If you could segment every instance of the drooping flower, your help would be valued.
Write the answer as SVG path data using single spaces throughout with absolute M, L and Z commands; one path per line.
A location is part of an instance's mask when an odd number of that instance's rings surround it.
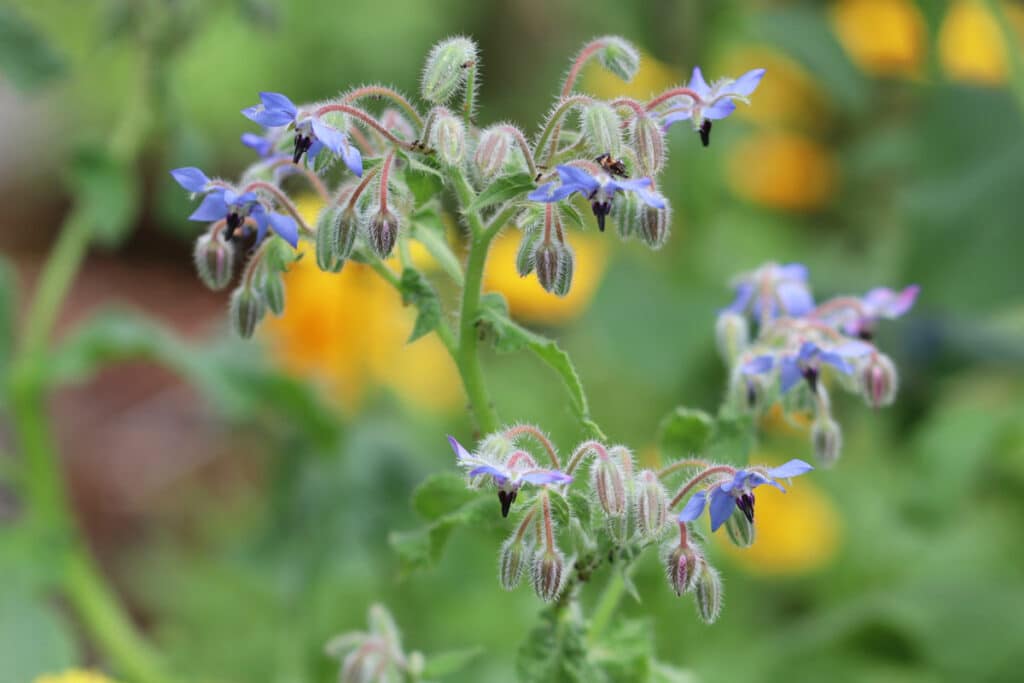
M 920 290 L 919 285 L 911 285 L 898 292 L 889 288 L 874 288 L 859 300 L 859 306 L 841 310 L 831 318 L 846 334 L 868 340 L 872 338 L 878 321 L 882 319 L 894 319 L 902 316 L 913 307 Z
M 777 356 L 769 354 L 759 356 L 746 363 L 742 369 L 744 374 L 753 375 L 769 373 L 778 364 L 781 392 L 787 392 L 803 379 L 807 381 L 812 391 L 816 391 L 822 363 L 827 364 L 847 375 L 853 372 L 852 360 L 872 352 L 873 348 L 869 343 L 851 340 L 832 347 L 824 348 L 811 341 L 804 341 L 796 351 L 783 352 Z
M 676 122 L 684 120 L 692 120 L 694 129 L 699 132 L 704 146 L 709 146 L 712 121 L 726 118 L 736 110 L 736 101 L 749 102 L 748 98 L 757 87 L 765 73 L 765 69 L 756 69 L 748 71 L 736 79 L 722 78 L 710 85 L 705 81 L 699 65 L 693 71 L 687 87 L 700 97 L 696 100 L 683 94 L 673 101 L 675 106 L 667 110 L 662 117 L 662 127 L 667 129 Z
M 548 203 L 561 201 L 578 192 L 590 200 L 600 231 L 604 230 L 606 218 L 610 212 L 615 193 L 623 191 L 632 192 L 651 208 L 662 209 L 666 206 L 665 199 L 657 192 L 649 189 L 652 183 L 651 178 L 625 179 L 613 179 L 609 174 L 601 173 L 596 176 L 580 168 L 567 165 L 558 165 L 557 170 L 561 185 L 550 182 L 540 186 L 527 195 L 529 200 Z
M 226 239 L 230 240 L 236 231 L 244 226 L 248 218 L 253 220 L 257 228 L 257 242 L 262 241 L 268 228 L 272 230 L 295 248 L 298 238 L 298 226 L 293 217 L 272 211 L 255 192 L 247 192 L 239 193 L 227 185 L 213 182 L 199 169 L 193 167 L 185 167 L 170 171 L 172 176 L 184 189 L 196 194 L 203 194 L 204 198 L 197 209 L 189 216 L 190 220 L 206 222 L 226 220 Z
M 478 478 L 489 478 L 497 488 L 503 516 L 507 516 L 522 484 L 526 483 L 538 486 L 567 484 L 572 481 L 572 477 L 557 470 L 540 468 L 532 457 L 524 451 L 515 450 L 502 462 L 470 453 L 454 437 L 448 436 L 449 442 L 456 455 L 459 466 L 466 470 L 471 483 Z
M 814 303 L 808 284 L 808 272 L 806 266 L 796 263 L 782 265 L 770 263 L 740 276 L 734 281 L 736 297 L 726 310 L 742 314 L 749 311 L 763 323 L 781 316 L 798 317 L 805 315 L 813 309 Z
M 309 160 L 315 158 L 322 148 L 326 148 L 341 158 L 349 169 L 357 176 L 361 176 L 363 171 L 361 154 L 355 146 L 351 144 L 347 134 L 324 121 L 321 117 L 302 111 L 284 94 L 269 92 L 260 92 L 261 104 L 242 110 L 242 114 L 251 120 L 270 129 L 283 126 L 295 126 L 295 144 L 292 162 L 299 163 L 304 153 Z
M 260 135 L 249 132 L 241 134 L 241 140 L 242 144 L 256 151 L 259 156 L 264 157 L 270 156 L 274 149 L 274 141 L 268 136 Z
M 814 469 L 810 464 L 798 459 L 793 459 L 780 466 L 766 469 L 758 468 L 749 468 L 736 471 L 732 478 L 724 480 L 694 494 L 677 517 L 680 522 L 692 522 L 700 517 L 706 506 L 709 511 L 712 531 L 716 531 L 733 513 L 738 508 L 750 523 L 754 523 L 754 488 L 767 483 L 783 492 L 787 491 L 776 479 L 787 479 L 801 475 Z

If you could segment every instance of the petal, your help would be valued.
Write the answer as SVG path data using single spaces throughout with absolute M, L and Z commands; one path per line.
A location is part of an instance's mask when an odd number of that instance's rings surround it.
M 228 208 L 222 192 L 207 194 L 201 203 L 193 213 L 189 217 L 190 220 L 203 222 L 219 220 L 225 218 L 228 212 Z
M 806 341 L 801 344 L 796 358 L 800 361 L 809 361 L 817 356 L 821 350 L 814 342 Z
M 241 113 L 248 119 L 268 128 L 278 127 L 290 124 L 295 118 L 282 111 L 268 111 L 258 106 L 242 109 Z
M 678 522 L 690 522 L 696 520 L 703 513 L 706 503 L 706 498 L 707 494 L 705 490 L 700 490 L 691 497 L 678 516 Z
M 751 490 L 761 485 L 767 484 L 775 487 L 784 493 L 786 492 L 785 488 L 777 482 L 757 472 L 752 472 L 745 483 L 745 487 L 747 490 Z
M 286 96 L 279 93 L 263 91 L 259 94 L 260 100 L 267 111 L 279 111 L 289 114 L 292 120 L 297 112 L 297 106 Z
M 573 185 L 578 186 L 579 191 L 588 194 L 600 186 L 598 180 L 582 169 L 573 166 L 565 165 L 558 165 L 557 171 L 563 185 Z
M 358 177 L 361 177 L 363 173 L 363 163 L 360 151 L 353 145 L 347 142 L 343 149 L 342 154 L 343 161 L 352 173 Z
M 716 531 L 729 517 L 733 512 L 736 506 L 735 499 L 719 487 L 712 490 L 709 506 L 709 512 L 711 520 L 711 528 L 712 532 Z
M 624 190 L 636 192 L 647 188 L 653 183 L 650 177 L 642 177 L 640 178 L 616 180 L 610 181 L 604 185 L 606 189 L 610 189 L 614 191 L 619 190 Z
M 724 119 L 733 113 L 736 108 L 736 104 L 731 100 L 727 98 L 722 98 L 713 104 L 701 110 L 702 117 L 706 119 L 715 120 Z
M 749 96 L 758 86 L 766 71 L 765 69 L 760 68 L 749 71 L 737 78 L 729 88 L 729 93 L 744 96 Z
M 523 481 L 536 485 L 553 484 L 566 484 L 572 481 L 573 477 L 556 470 L 534 470 L 523 473 L 519 478 Z
M 803 375 L 799 365 L 795 359 L 791 357 L 785 357 L 781 360 L 780 367 L 780 389 L 783 393 L 787 392 L 801 380 Z
M 853 372 L 853 368 L 843 357 L 836 353 L 829 351 L 822 351 L 819 356 L 821 362 L 826 363 L 834 367 L 844 374 L 850 374 Z
M 898 293 L 888 288 L 880 288 L 874 289 L 867 293 L 863 300 L 865 306 L 875 316 L 891 319 L 904 315 L 913 306 L 920 290 L 920 286 L 912 285 L 905 288 L 902 292 Z
M 464 460 L 472 457 L 468 450 L 463 447 L 453 436 L 449 435 L 448 440 L 458 460 Z
M 750 375 L 764 374 L 771 371 L 774 366 L 774 356 L 770 355 L 761 355 L 749 361 L 742 366 L 741 371 L 743 374 Z
M 272 145 L 271 141 L 264 137 L 253 133 L 248 132 L 241 135 L 241 140 L 242 144 L 254 150 L 261 156 L 268 156 L 272 150 Z
M 767 470 L 769 475 L 774 478 L 787 479 L 804 474 L 814 469 L 813 467 L 804 461 L 797 459 L 793 459 L 781 465 Z
M 170 172 L 175 181 L 185 189 L 196 193 L 203 192 L 210 181 L 208 177 L 197 167 L 184 167 L 175 169 Z
M 665 198 L 660 193 L 644 188 L 633 191 L 644 203 L 653 208 L 660 209 L 664 209 L 666 206 Z
M 269 212 L 267 218 L 273 231 L 293 247 L 297 247 L 298 241 L 298 225 L 294 219 L 290 216 L 274 212 Z
M 496 484 L 500 486 L 506 483 L 509 479 L 506 473 L 490 465 L 482 465 L 469 471 L 468 475 L 471 479 L 478 476 L 485 475 L 491 476 Z
M 736 313 L 742 313 L 747 307 L 754 292 L 754 287 L 751 283 L 743 282 L 736 286 L 736 297 L 726 310 Z
M 314 135 L 329 149 L 334 153 L 341 156 L 347 143 L 347 137 L 342 132 L 319 119 L 314 117 L 311 122 Z
M 863 356 L 873 352 L 876 350 L 874 346 L 866 342 L 855 340 L 850 340 L 834 347 L 830 350 L 844 358 L 855 358 Z
M 266 234 L 268 228 L 267 213 L 259 209 L 262 207 L 257 206 L 252 213 L 251 216 L 255 221 L 257 225 L 256 243 L 258 244 L 262 242 Z
M 776 294 L 786 314 L 791 317 L 799 317 L 805 315 L 814 308 L 814 303 L 813 298 L 805 285 L 801 283 L 789 282 L 782 282 L 776 288 Z
M 710 94 L 710 88 L 704 78 L 701 70 L 699 66 L 695 66 L 692 73 L 688 86 L 691 89 L 695 91 L 703 98 Z
M 692 108 L 676 110 L 665 115 L 662 119 L 661 123 L 663 130 L 667 130 L 674 124 L 680 121 L 689 120 L 692 115 Z
M 549 202 L 554 201 L 551 199 L 555 186 L 555 182 L 548 182 L 536 188 L 527 195 L 527 198 L 532 201 Z
M 806 283 L 808 280 L 808 270 L 805 265 L 798 263 L 791 263 L 779 267 L 777 272 L 780 279 L 794 280 Z

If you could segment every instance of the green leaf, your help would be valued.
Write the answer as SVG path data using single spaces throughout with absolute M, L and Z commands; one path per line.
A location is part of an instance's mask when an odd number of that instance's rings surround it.
M 464 526 L 492 522 L 499 517 L 496 503 L 489 496 L 475 495 L 473 499 L 454 510 L 442 515 L 425 527 L 417 530 L 402 532 L 392 532 L 389 536 L 389 543 L 399 557 L 401 575 L 404 575 L 433 566 L 440 558 L 451 534 L 455 529 Z
M 463 274 L 460 260 L 453 252 L 447 240 L 447 231 L 439 213 L 434 207 L 417 212 L 412 218 L 412 238 L 421 243 L 442 268 L 460 287 L 463 283 Z
M 412 343 L 437 327 L 441 320 L 442 312 L 440 302 L 433 288 L 420 272 L 412 268 L 407 267 L 403 271 L 400 284 L 403 304 L 407 305 L 412 304 L 417 307 L 418 313 L 408 342 Z
M 492 332 L 496 349 L 505 352 L 528 349 L 555 371 L 561 378 L 569 394 L 574 411 L 582 424 L 590 434 L 596 438 L 603 439 L 604 435 L 600 428 L 590 417 L 588 402 L 580 379 L 568 354 L 558 346 L 555 341 L 533 332 L 517 324 L 509 318 L 507 306 L 503 296 L 498 293 L 487 293 L 482 298 L 477 320 Z
M 723 411 L 714 422 L 714 428 L 706 446 L 705 457 L 712 460 L 722 460 L 745 464 L 756 443 L 753 416 L 746 414 Z
M 15 325 L 18 284 L 15 270 L 7 259 L 0 257 L 0 383 L 6 376 L 11 356 L 13 351 L 15 336 Z
M 444 176 L 435 168 L 410 155 L 402 154 L 406 164 L 404 175 L 405 183 L 413 196 L 416 208 L 422 206 L 438 196 L 443 188 Z
M 423 679 L 438 679 L 456 673 L 463 669 L 475 658 L 483 652 L 483 647 L 474 647 L 444 652 L 427 657 L 422 674 Z
M 126 164 L 116 159 L 105 149 L 94 147 L 80 149 L 71 162 L 68 177 L 68 183 L 77 202 L 76 209 L 88 226 L 97 242 L 108 247 L 115 247 L 126 237 L 137 213 L 139 191 L 137 177 Z
M 417 487 L 413 494 L 412 501 L 413 509 L 426 520 L 435 521 L 446 514 L 456 511 L 463 506 L 478 498 L 477 493 L 467 487 L 465 477 L 453 472 L 434 473 Z
M 519 680 L 535 683 L 558 683 L 565 682 L 592 683 L 606 680 L 601 671 L 588 660 L 583 626 L 573 610 L 558 610 L 549 607 L 541 616 L 541 623 L 532 630 L 519 652 L 516 664 Z
M 527 173 L 519 173 L 512 175 L 500 177 L 484 188 L 465 211 L 476 212 L 484 208 L 512 199 L 521 197 L 536 188 L 536 184 L 531 176 Z
M 591 658 L 607 676 L 609 681 L 620 681 L 624 683 L 635 681 L 647 681 L 650 675 L 654 650 L 652 639 L 653 629 L 650 621 L 639 619 L 622 619 L 612 625 L 591 648 L 590 653 Z
M 42 86 L 53 79 L 64 74 L 67 67 L 65 58 L 57 52 L 43 34 L 20 16 L 11 7 L 0 7 L 0 69 L 19 90 L 28 91 Z
M 73 666 L 77 658 L 73 636 L 69 627 L 51 606 L 47 605 L 42 597 L 33 599 L 24 594 L 6 593 L 0 596 L 0 680 L 13 682 L 30 681 L 41 675 L 59 673 Z
M 658 430 L 658 441 L 659 449 L 662 455 L 677 458 L 684 457 L 702 452 L 706 445 L 714 427 L 714 419 L 703 411 L 677 407 L 674 411 L 661 420 Z

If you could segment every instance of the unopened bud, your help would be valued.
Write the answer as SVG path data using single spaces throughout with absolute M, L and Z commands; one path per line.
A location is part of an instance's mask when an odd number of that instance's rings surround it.
M 555 287 L 560 274 L 559 269 L 561 262 L 561 246 L 551 241 L 540 241 L 534 253 L 533 260 L 539 282 L 546 291 L 552 291 Z
M 441 161 L 450 166 L 460 165 L 465 155 L 465 128 L 461 119 L 450 114 L 442 114 L 434 125 L 432 145 L 435 149 Z
M 351 255 L 358 229 L 358 217 L 355 210 L 351 207 L 333 207 L 322 212 L 318 220 L 316 230 L 316 253 L 317 263 L 320 269 L 326 272 L 337 272 L 341 270 L 346 259 Z
M 818 461 L 825 467 L 830 467 L 837 461 L 840 455 L 842 442 L 841 430 L 838 424 L 828 416 L 817 417 L 812 425 L 811 437 L 814 454 Z
M 599 101 L 585 108 L 582 117 L 583 135 L 592 154 L 596 156 L 608 154 L 616 160 L 621 156 L 622 148 L 622 138 L 621 119 L 612 106 L 605 102 Z
M 898 375 L 895 367 L 890 358 L 883 353 L 873 353 L 863 367 L 860 375 L 862 392 L 868 404 L 875 408 L 891 404 L 895 397 L 898 385 Z
M 378 680 L 377 673 L 386 666 L 382 660 L 386 657 L 383 644 L 377 638 L 371 638 L 347 655 L 343 662 L 340 678 L 340 683 L 369 683 Z
M 535 266 L 534 259 L 536 249 L 541 238 L 541 230 L 523 231 L 522 236 L 516 257 L 516 269 L 520 277 L 525 277 L 533 271 Z
M 620 238 L 624 240 L 638 234 L 640 227 L 640 213 L 641 203 L 634 193 L 627 192 L 618 194 L 613 203 L 612 214 Z
M 515 449 L 515 444 L 505 435 L 503 431 L 498 431 L 482 439 L 478 446 L 477 454 L 481 459 L 491 462 L 505 462 Z
M 400 224 L 398 216 L 386 208 L 379 208 L 371 216 L 367 225 L 367 232 L 368 240 L 375 254 L 383 259 L 389 256 L 396 242 Z
M 257 325 L 265 314 L 265 305 L 259 293 L 244 285 L 237 288 L 232 294 L 229 306 L 229 316 L 235 332 L 242 338 L 251 338 Z
M 636 480 L 635 504 L 636 510 L 636 525 L 641 536 L 651 539 L 656 538 L 665 527 L 668 515 L 668 495 L 656 473 L 650 470 L 644 470 L 638 473 Z
M 532 581 L 535 592 L 544 602 L 551 602 L 557 599 L 564 587 L 566 576 L 564 555 L 556 548 L 538 551 L 535 556 L 532 569 Z
M 231 280 L 233 272 L 234 254 L 234 247 L 224 239 L 220 231 L 211 236 L 208 232 L 199 237 L 195 244 L 194 257 L 197 272 L 202 282 L 211 290 L 218 291 L 226 287 Z
M 574 252 L 568 244 L 563 244 L 559 254 L 560 260 L 558 268 L 558 276 L 553 287 L 550 291 L 560 297 L 566 296 L 570 291 L 574 274 L 575 260 Z
M 666 199 L 665 208 L 659 209 L 645 205 L 641 206 L 639 212 L 639 235 L 646 244 L 653 249 L 660 249 L 667 241 L 670 230 L 671 209 Z
M 670 586 L 677 596 L 681 596 L 693 588 L 700 568 L 701 555 L 699 549 L 691 544 L 672 543 L 668 547 L 668 551 L 664 556 L 667 578 Z
M 604 37 L 605 47 L 599 52 L 599 60 L 602 66 L 618 76 L 625 81 L 629 82 L 635 77 L 640 65 L 640 54 L 633 45 L 618 36 Z
M 261 280 L 259 289 L 268 309 L 276 316 L 280 316 L 284 312 L 285 304 L 285 289 L 283 280 L 278 273 L 268 273 Z
M 591 469 L 591 488 L 600 506 L 607 516 L 618 517 L 624 514 L 626 510 L 627 500 L 626 488 L 622 471 L 617 462 L 609 457 L 603 457 L 596 460 Z
M 477 47 L 473 41 L 465 37 L 458 36 L 440 42 L 431 49 L 425 64 L 421 85 L 421 93 L 424 99 L 434 104 L 443 104 L 451 99 L 464 84 L 470 68 L 475 64 L 477 57 Z
M 731 367 L 735 360 L 749 345 L 749 324 L 746 317 L 731 311 L 724 311 L 717 317 L 715 329 L 716 346 L 724 361 Z
M 474 161 L 483 179 L 490 179 L 499 174 L 503 169 L 509 156 L 510 146 L 509 137 L 504 131 L 497 128 L 488 128 L 481 133 L 474 157 Z
M 755 530 L 753 522 L 738 508 L 727 518 L 725 525 L 727 534 L 733 544 L 740 548 L 745 548 L 749 547 L 754 543 L 755 537 Z
M 662 126 L 652 117 L 645 115 L 637 115 L 632 128 L 632 145 L 637 157 L 638 163 L 643 176 L 654 176 L 661 172 L 665 161 L 665 142 Z
M 527 550 L 522 540 L 512 536 L 506 540 L 502 546 L 499 556 L 499 580 L 503 588 L 510 591 L 516 588 L 520 582 L 528 561 Z
M 701 561 L 698 575 L 694 582 L 694 596 L 698 614 L 702 621 L 708 624 L 714 623 L 717 619 L 721 609 L 723 589 L 721 579 L 717 571 L 705 561 Z

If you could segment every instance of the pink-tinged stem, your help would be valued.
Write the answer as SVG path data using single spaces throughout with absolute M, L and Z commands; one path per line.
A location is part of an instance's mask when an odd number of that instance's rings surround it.
M 532 456 L 524 451 L 515 451 L 507 462 L 507 467 L 510 469 L 514 468 L 519 462 L 525 461 L 530 467 L 535 469 L 538 467 L 536 462 L 532 457 Z
M 663 479 L 677 472 L 682 469 L 689 467 L 709 467 L 710 463 L 702 459 L 685 459 L 668 464 L 657 472 L 657 476 Z
M 511 136 L 519 147 L 528 165 L 529 170 L 532 176 L 536 178 L 538 174 L 533 154 L 528 143 L 520 130 L 511 125 L 499 125 L 497 129 Z
M 863 304 L 860 299 L 853 297 L 839 297 L 826 302 L 815 308 L 810 314 L 811 317 L 820 317 L 837 310 L 848 309 L 854 310 L 858 315 L 865 316 L 865 312 Z
M 388 188 L 390 172 L 395 153 L 392 149 L 385 158 L 382 163 L 380 175 L 380 185 L 379 196 L 380 206 L 382 210 L 387 210 Z
M 664 102 L 675 97 L 682 96 L 690 97 L 696 103 L 703 101 L 700 95 L 692 89 L 684 87 L 677 87 L 665 91 L 651 100 L 646 105 L 647 111 L 651 111 Z
M 385 98 L 390 100 L 396 104 L 407 113 L 418 127 L 422 128 L 423 122 L 422 117 L 415 108 L 406 98 L 396 91 L 388 87 L 376 85 L 370 85 L 357 88 L 345 94 L 342 98 L 342 103 L 351 104 L 363 98 L 372 97 Z
M 598 39 L 586 45 L 581 49 L 567 75 L 561 93 L 562 97 L 566 97 L 571 93 L 583 67 L 599 50 L 604 49 L 607 45 L 607 41 L 602 39 Z
M 604 445 L 594 439 L 583 443 L 579 446 L 570 459 L 566 472 L 566 474 L 572 474 L 588 453 L 593 453 L 604 460 L 608 457 L 608 453 Z
M 390 142 L 396 146 L 409 151 L 415 151 L 414 146 L 399 139 L 384 127 L 384 126 L 368 113 L 358 108 L 343 104 L 334 103 L 325 105 L 316 110 L 315 115 L 322 116 L 327 113 L 334 112 L 341 112 L 349 115 L 357 119 L 383 136 Z
M 277 187 L 269 183 L 262 181 L 253 181 L 244 187 L 242 193 L 254 190 L 262 190 L 274 197 L 275 201 L 287 211 L 294 218 L 301 229 L 308 234 L 314 234 L 314 231 L 307 225 L 290 199 Z
M 303 165 L 294 163 L 291 159 L 284 158 L 275 161 L 268 166 L 271 170 L 278 167 L 285 166 L 291 167 L 299 171 L 308 181 L 318 194 L 325 202 L 329 200 L 329 193 L 326 187 L 318 175 Z
M 549 494 L 545 491 L 542 495 L 542 501 L 543 517 L 545 540 L 546 549 L 552 553 L 555 549 L 555 545 L 552 519 L 551 514 Z
M 708 477 L 712 475 L 721 473 L 736 474 L 736 469 L 730 466 L 723 465 L 711 467 L 699 473 L 684 485 L 669 503 L 669 509 L 674 508 L 695 486 Z
M 373 178 L 375 178 L 381 167 L 377 166 L 365 173 L 359 184 L 351 193 L 348 200 L 348 208 L 351 209 L 355 207 L 355 205 L 359 198 Z
M 521 541 L 525 535 L 536 513 L 536 504 L 526 513 L 516 532 L 515 537 L 516 542 Z
M 506 438 L 514 439 L 521 435 L 527 435 L 533 437 L 536 441 L 540 443 L 547 453 L 555 469 L 560 469 L 560 462 L 553 444 L 550 440 L 542 431 L 531 425 L 518 425 L 510 428 L 505 431 Z
M 678 523 L 680 534 L 680 547 L 684 547 L 688 546 L 688 530 L 686 522 L 680 522 Z
M 614 100 L 611 104 L 615 107 L 627 107 L 633 110 L 634 113 L 638 116 L 644 116 L 646 113 L 643 105 L 639 102 L 631 98 L 621 98 Z

